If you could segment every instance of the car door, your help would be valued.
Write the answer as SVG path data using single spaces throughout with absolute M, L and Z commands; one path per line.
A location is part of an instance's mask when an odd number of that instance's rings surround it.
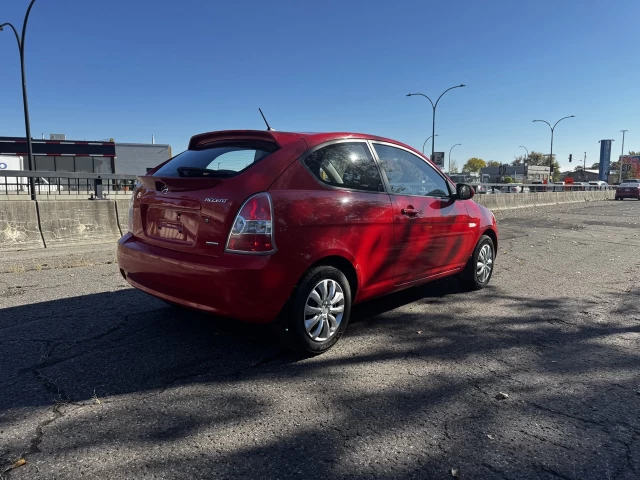
M 394 237 L 394 280 L 397 285 L 418 280 L 459 268 L 465 264 L 468 256 L 472 225 L 464 201 L 454 201 L 447 179 L 424 159 L 399 146 L 385 143 L 372 142 L 392 202 Z

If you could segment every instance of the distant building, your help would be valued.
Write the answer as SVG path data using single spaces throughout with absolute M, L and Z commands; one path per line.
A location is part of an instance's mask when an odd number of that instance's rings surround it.
M 506 176 L 512 178 L 515 182 L 536 181 L 540 180 L 544 181 L 549 179 L 549 174 L 550 170 L 548 166 L 530 166 L 518 165 L 516 166 L 508 165 L 504 173 L 500 173 L 500 167 L 487 167 L 481 168 L 480 173 L 481 181 L 484 183 L 501 183 Z
M 597 181 L 598 179 L 599 169 L 586 169 L 583 174 L 582 168 L 581 170 L 575 171 L 569 171 L 561 173 L 558 181 L 566 181 L 566 178 L 573 178 L 573 182 L 582 182 Z
M 480 178 L 477 173 L 467 172 L 462 172 L 460 173 L 450 174 L 449 177 L 454 183 L 465 183 L 469 184 L 474 183 L 480 183 Z
M 148 170 L 157 166 L 172 157 L 171 146 L 162 144 L 124 143 L 116 143 L 115 148 L 116 158 L 115 163 L 116 173 L 122 174 L 139 175 L 144 175 Z
M 40 171 L 75 172 L 96 173 L 114 173 L 115 143 L 108 141 L 81 141 L 63 140 L 56 140 L 32 139 L 32 146 L 34 161 L 34 169 Z M 25 160 L 25 169 L 28 163 L 27 143 L 25 137 L 0 137 L 0 154 L 22 156 Z
M 52 140 L 32 139 L 32 146 L 34 158 L 34 170 L 41 171 L 99 173 L 114 173 L 136 175 L 143 175 L 150 169 L 171 158 L 172 154 L 170 145 L 134 143 L 116 143 L 112 141 L 106 141 L 66 140 L 66 135 L 62 134 L 51 135 Z M 0 155 L 13 155 L 25 157 L 25 169 L 27 165 L 27 145 L 25 137 L 0 137 Z

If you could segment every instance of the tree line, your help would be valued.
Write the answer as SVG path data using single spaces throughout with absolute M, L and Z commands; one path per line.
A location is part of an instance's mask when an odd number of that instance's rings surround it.
M 523 165 L 525 161 L 531 166 L 549 166 L 548 154 L 544 154 L 540 152 L 532 151 L 528 157 L 524 155 L 515 157 L 508 165 L 517 166 Z M 462 168 L 462 172 L 466 172 L 478 174 L 481 168 L 488 167 L 498 167 L 503 164 L 499 161 L 491 160 L 485 161 L 483 158 L 473 157 L 466 161 Z M 629 173 L 624 176 L 627 178 L 640 178 L 640 165 L 633 164 Z M 560 165 L 554 154 L 553 159 L 554 171 L 553 180 L 557 181 L 560 175 Z M 619 161 L 611 162 L 610 170 L 619 170 Z M 459 173 L 456 162 L 452 162 L 451 167 L 451 173 Z M 578 164 L 573 171 L 580 171 L 583 166 L 579 158 L 575 158 Z M 590 166 L 591 169 L 599 169 L 599 161 Z M 640 152 L 629 151 L 628 155 L 640 155 Z

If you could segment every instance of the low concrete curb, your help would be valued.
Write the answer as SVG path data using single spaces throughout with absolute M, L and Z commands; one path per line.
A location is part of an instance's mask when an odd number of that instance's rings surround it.
M 38 223 L 37 206 L 35 202 L 15 201 L 10 200 L 0 203 L 0 251 L 5 251 L 35 249 L 42 249 L 44 246 Z

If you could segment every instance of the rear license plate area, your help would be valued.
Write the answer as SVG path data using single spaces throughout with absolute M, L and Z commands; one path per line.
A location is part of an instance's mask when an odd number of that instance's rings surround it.
M 191 245 L 195 244 L 198 226 L 199 214 L 192 212 L 187 212 L 164 208 L 149 206 L 146 213 L 145 233 L 148 237 L 152 238 L 180 244 Z

